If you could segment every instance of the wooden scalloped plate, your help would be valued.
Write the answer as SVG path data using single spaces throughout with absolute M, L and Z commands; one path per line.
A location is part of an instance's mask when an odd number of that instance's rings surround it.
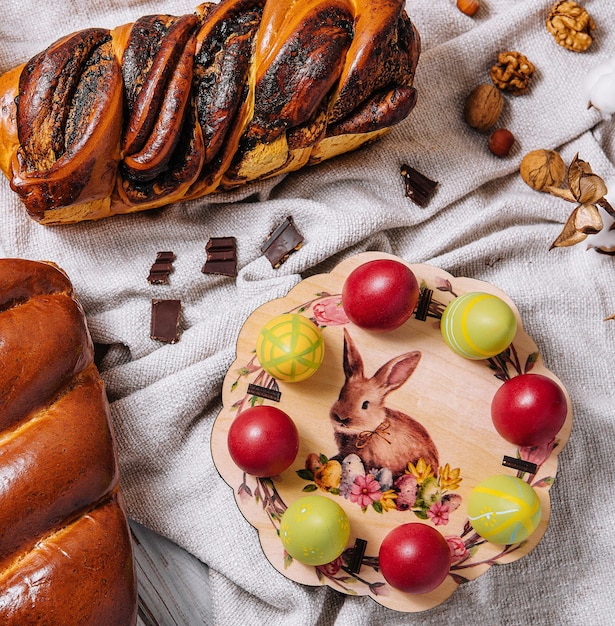
M 239 334 L 235 361 L 226 374 L 222 392 L 223 406 L 213 426 L 211 445 L 215 467 L 234 492 L 237 505 L 248 521 L 257 529 L 265 556 L 280 573 L 292 580 L 305 585 L 325 585 L 349 595 L 367 595 L 386 607 L 403 612 L 419 612 L 436 606 L 448 598 L 460 584 L 484 574 L 492 565 L 512 562 L 528 554 L 545 534 L 550 514 L 549 489 L 556 476 L 559 454 L 569 437 L 572 424 L 571 402 L 567 394 L 568 412 L 564 426 L 550 446 L 520 449 L 500 438 L 490 419 L 491 397 L 506 378 L 530 371 L 550 377 L 566 391 L 556 376 L 544 367 L 536 345 L 523 329 L 518 310 L 507 295 L 487 282 L 456 277 L 427 264 L 408 264 L 423 289 L 433 291 L 425 320 L 414 317 L 393 332 L 375 334 L 362 330 L 344 319 L 340 296 L 345 279 L 353 269 L 369 260 L 398 257 L 378 252 L 366 252 L 343 261 L 331 273 L 311 276 L 294 287 L 285 297 L 268 302 L 250 315 Z M 388 406 L 410 415 L 425 426 L 439 451 L 439 468 L 409 467 L 419 481 L 419 498 L 413 503 L 383 483 L 383 497 L 363 508 L 344 494 L 347 486 L 309 469 L 308 456 L 324 464 L 338 454 L 329 412 L 344 382 L 342 363 L 344 328 L 348 329 L 365 362 L 365 374 L 371 376 L 385 361 L 404 352 L 421 350 L 422 358 L 411 378 L 386 398 Z M 236 414 L 254 404 L 268 404 L 282 409 L 294 419 L 302 439 L 295 463 L 279 477 L 264 480 L 244 474 L 231 460 L 227 446 L 227 433 Z M 419 521 L 434 526 L 447 538 L 453 557 L 449 575 L 435 591 L 419 595 L 405 594 L 388 585 L 378 570 L 378 548 L 388 532 L 400 524 Z M 508 350 L 492 359 L 472 362 L 457 355 L 443 342 L 438 323 L 444 307 L 459 294 L 480 290 L 499 296 L 511 306 L 518 320 L 517 334 Z M 543 511 L 540 525 L 525 542 L 509 546 L 495 545 L 483 540 L 472 531 L 465 508 L 471 490 L 481 481 L 496 474 L 516 475 L 532 485 L 541 501 Z M 278 534 L 281 516 L 288 505 L 308 492 L 331 498 L 343 507 L 350 521 L 351 532 L 346 551 L 334 563 L 317 567 L 302 564 L 286 555 Z M 255 356 L 256 340 L 262 326 L 273 317 L 288 312 L 301 313 L 320 325 L 325 342 L 325 359 L 315 375 L 302 382 L 288 383 L 274 380 L 262 370 Z M 533 475 L 503 464 L 504 457 L 519 458 L 535 463 L 538 470 Z M 247 392 L 249 383 L 279 390 L 279 402 Z M 351 561 L 357 537 L 368 542 L 359 568 Z M 428 480 L 430 489 L 420 489 Z

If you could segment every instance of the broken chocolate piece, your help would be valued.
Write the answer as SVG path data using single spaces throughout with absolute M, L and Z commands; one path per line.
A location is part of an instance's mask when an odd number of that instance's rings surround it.
M 265 387 L 251 383 L 250 383 L 247 390 L 248 394 L 250 394 L 267 399 L 279 402 L 281 398 L 281 392 L 276 388 Z
M 229 249 L 236 250 L 236 241 L 235 237 L 229 236 L 227 237 L 213 237 L 209 239 L 206 245 L 206 251 L 222 250 Z
M 290 255 L 301 248 L 304 238 L 298 231 L 295 226 L 292 217 L 288 216 L 285 221 L 272 232 L 266 241 L 261 247 L 261 251 L 270 262 L 273 268 L 276 269 L 287 260 Z
M 162 272 L 150 272 L 147 279 L 150 284 L 168 284 L 168 280 L 169 272 L 164 271 Z
M 519 471 L 526 472 L 533 475 L 537 472 L 538 468 L 536 464 L 525 460 L 513 457 L 507 456 L 503 457 L 502 465 L 508 467 L 515 469 Z
M 168 261 L 157 261 L 150 267 L 150 272 L 154 273 L 159 272 L 165 272 L 170 273 L 173 268 L 172 262 Z
M 425 287 L 420 290 L 419 300 L 416 309 L 415 318 L 420 321 L 426 321 L 433 294 L 433 290 L 432 290 Z
M 181 301 L 173 299 L 166 300 L 152 299 L 151 304 L 152 305 L 151 316 L 150 338 L 171 344 L 176 343 L 179 339 L 179 320 L 181 309 Z
M 170 251 L 159 251 L 156 256 L 156 260 L 152 265 L 147 279 L 150 284 L 168 284 L 168 279 L 169 275 L 173 269 L 173 265 L 172 264 L 176 257 L 174 253 Z
M 431 180 L 417 170 L 406 164 L 401 166 L 401 174 L 404 179 L 406 192 L 405 195 L 415 203 L 421 207 L 425 207 L 435 192 L 438 182 Z
M 354 574 L 358 574 L 360 571 L 363 559 L 366 549 L 367 545 L 367 541 L 361 538 L 357 538 L 353 549 L 351 553 L 351 559 L 349 564 L 347 568 L 343 568 L 348 572 Z
M 208 240 L 205 248 L 207 257 L 201 271 L 205 274 L 210 274 L 223 275 L 233 277 L 237 277 L 237 264 L 236 241 L 235 237 L 213 237 Z

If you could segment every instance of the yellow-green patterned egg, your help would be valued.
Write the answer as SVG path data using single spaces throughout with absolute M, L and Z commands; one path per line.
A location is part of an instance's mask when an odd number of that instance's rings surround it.
M 481 482 L 471 492 L 468 501 L 467 511 L 470 522 L 475 531 L 483 538 L 493 543 L 507 545 L 522 542 L 532 534 L 540 522 L 542 510 L 540 501 L 534 489 L 526 482 L 514 476 L 504 475 L 495 475 Z
M 332 500 L 324 496 L 311 495 L 300 498 L 288 506 L 282 517 L 279 534 L 286 552 L 293 558 L 302 563 L 315 566 L 329 563 L 339 557 L 346 547 L 350 534 L 350 526 L 348 518 L 342 507 Z
M 292 313 L 286 313 L 272 319 L 262 327 L 257 339 L 256 348 L 256 355 L 262 367 L 274 378 L 288 382 L 297 382 L 307 379 L 317 371 L 323 361 L 325 346 L 321 331 L 314 323 L 303 315 Z
M 445 341 L 452 350 L 463 357 L 473 360 L 479 360 L 492 357 L 504 351 L 511 343 L 516 333 L 517 327 L 516 317 L 510 306 L 500 298 L 491 294 L 480 292 L 470 292 L 457 297 L 447 305 L 443 313 L 440 326 L 442 335 Z

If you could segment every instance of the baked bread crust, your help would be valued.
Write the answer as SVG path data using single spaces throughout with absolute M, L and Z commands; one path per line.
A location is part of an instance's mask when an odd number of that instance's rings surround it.
M 224 0 L 218 4 L 207 1 L 187 16 L 151 15 L 111 30 L 89 28 L 62 38 L 21 66 L 0 77 L 0 166 L 32 218 L 44 224 L 70 223 L 158 207 L 202 196 L 315 164 L 374 141 L 409 114 L 417 101 L 413 80 L 420 52 L 420 37 L 399 0 Z
M 99 624 L 124 626 L 136 623 L 136 580 L 130 532 L 120 490 L 117 453 L 104 386 L 93 360 L 93 346 L 82 310 L 67 276 L 53 264 L 17 259 L 0 259 L 0 412 L 0 591 L 0 622 L 5 626 L 29 624 Z

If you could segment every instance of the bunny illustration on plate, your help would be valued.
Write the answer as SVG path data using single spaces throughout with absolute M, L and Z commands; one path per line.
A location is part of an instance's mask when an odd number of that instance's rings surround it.
M 366 468 L 389 468 L 394 476 L 402 475 L 409 462 L 416 463 L 420 457 L 434 468 L 438 468 L 438 453 L 434 443 L 424 426 L 408 415 L 385 405 L 387 395 L 402 386 L 414 372 L 421 358 L 421 352 L 415 351 L 402 354 L 391 359 L 380 367 L 372 377 L 365 376 L 363 360 L 348 331 L 344 328 L 343 367 L 345 379 L 338 398 L 329 410 L 340 458 L 344 458 L 351 454 L 359 455 Z

